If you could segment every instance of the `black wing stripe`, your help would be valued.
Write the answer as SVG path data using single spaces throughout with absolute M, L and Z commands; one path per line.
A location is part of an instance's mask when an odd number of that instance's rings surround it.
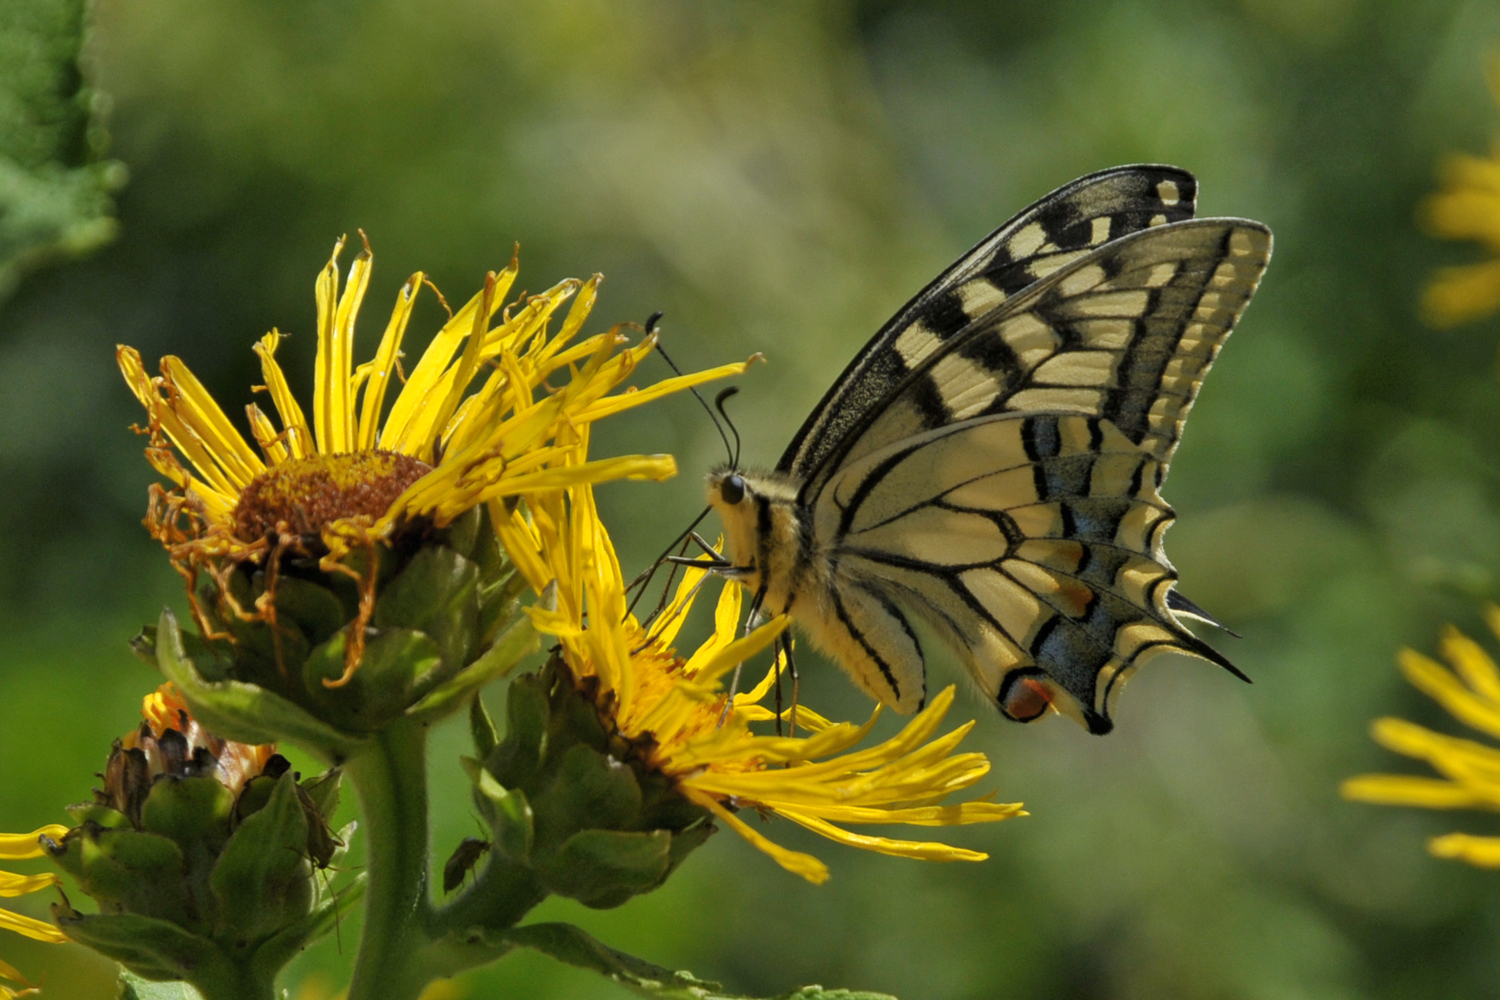
M 776 466 L 803 479 L 824 463 L 840 441 L 880 407 L 909 371 L 913 350 L 904 358 L 894 347 L 899 336 L 916 327 L 936 344 L 958 333 L 953 325 L 960 312 L 964 317 L 963 326 L 1071 259 L 1073 255 L 1145 228 L 1193 218 L 1198 183 L 1189 172 L 1165 165 L 1135 165 L 1107 169 L 1082 177 L 1039 200 L 984 239 L 908 302 L 848 365 L 804 423 Z

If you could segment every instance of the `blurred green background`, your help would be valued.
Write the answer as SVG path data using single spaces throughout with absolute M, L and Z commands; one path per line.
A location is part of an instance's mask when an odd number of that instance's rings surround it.
M 781 823 L 769 833 L 830 861 L 832 882 L 808 886 L 727 832 L 713 839 L 663 890 L 610 913 L 548 903 L 538 915 L 576 921 L 614 946 L 756 993 L 812 982 L 890 991 L 907 1000 L 979 998 L 1492 998 L 1500 977 L 1500 875 L 1426 857 L 1424 837 L 1453 829 L 1500 832 L 1492 817 L 1379 809 L 1338 800 L 1343 776 L 1402 766 L 1366 738 L 1369 719 L 1387 712 L 1458 730 L 1397 677 L 1392 655 L 1402 643 L 1430 649 L 1444 620 L 1479 634 L 1479 600 L 1500 596 L 1500 387 L 1494 371 L 1500 321 L 1435 333 L 1416 320 L 1417 293 L 1431 268 L 1476 254 L 1420 235 L 1413 214 L 1445 150 L 1485 151 L 1500 124 L 1482 72 L 1500 45 L 1500 6 L 1492 2 L 1311 0 L 867 0 L 551 0 L 545 4 L 486 0 L 99 0 L 93 56 L 113 104 L 111 154 L 129 165 L 115 242 L 85 261 L 33 272 L 0 308 L 0 830 L 31 830 L 81 798 L 156 677 L 131 658 L 124 641 L 165 603 L 182 605 L 177 579 L 139 524 L 151 475 L 127 426 L 141 417 L 112 362 L 116 342 L 182 356 L 235 414 L 260 379 L 249 344 L 273 325 L 293 334 L 282 359 L 304 393 L 310 386 L 314 279 L 337 235 L 366 230 L 377 264 L 361 333 L 368 351 L 403 278 L 420 267 L 453 299 L 464 299 L 522 243 L 521 286 L 536 291 L 567 275 L 608 274 L 592 328 L 665 309 L 667 345 L 685 368 L 767 353 L 734 404 L 749 460 L 770 464 L 834 375 L 888 314 L 958 254 L 1030 200 L 1084 172 L 1132 160 L 1179 163 L 1201 178 L 1200 212 L 1260 218 L 1276 231 L 1276 255 L 1262 290 L 1207 383 L 1165 491 L 1181 515 L 1169 547 L 1188 594 L 1246 636 L 1213 640 L 1256 680 L 1248 687 L 1197 661 L 1162 658 L 1140 674 L 1120 702 L 1117 732 L 1100 740 L 1061 720 L 1015 727 L 970 696 L 959 711 L 984 717 L 971 742 L 996 761 L 991 784 L 1034 815 L 954 837 L 994 855 L 985 865 L 926 865 L 837 848 Z M 683 397 L 600 428 L 595 452 L 673 451 L 685 473 L 668 485 L 616 484 L 600 491 L 628 568 L 644 564 L 700 507 L 699 472 L 723 456 L 708 421 Z M 472 997 L 623 998 L 622 989 L 524 955 L 461 980 Z M 0 954 L 67 1000 L 113 997 L 111 968 L 85 951 L 5 937 Z M 437 840 L 444 850 L 476 827 L 457 764 L 462 727 L 440 734 L 434 765 Z M 348 924 L 295 963 L 286 981 L 342 982 L 358 927 Z M 868 708 L 832 667 L 807 663 L 803 697 L 824 711 L 859 716 Z M 437 327 L 431 299 L 412 330 Z M 41 914 L 45 898 L 6 902 Z M 958 671 L 935 655 L 939 683 Z

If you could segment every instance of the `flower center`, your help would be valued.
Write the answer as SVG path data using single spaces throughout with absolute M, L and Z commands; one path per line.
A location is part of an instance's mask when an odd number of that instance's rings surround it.
M 374 520 L 384 515 L 394 501 L 411 485 L 432 470 L 430 466 L 410 456 L 386 451 L 364 451 L 328 455 L 318 454 L 281 463 L 258 475 L 245 487 L 234 509 L 235 535 L 248 542 L 279 531 L 300 535 L 319 534 L 324 525 L 336 520 L 362 515 Z

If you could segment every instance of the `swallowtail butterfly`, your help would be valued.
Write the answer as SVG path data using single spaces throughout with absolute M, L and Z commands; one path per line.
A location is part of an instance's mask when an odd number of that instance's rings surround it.
M 1049 194 L 988 236 L 900 309 L 852 361 L 805 421 L 773 471 L 762 475 L 725 467 L 708 475 L 708 499 L 725 524 L 729 557 L 717 567 L 752 591 L 754 613 L 786 613 L 868 693 L 903 714 L 918 710 L 926 699 L 924 658 L 907 612 L 922 620 L 960 657 L 975 682 L 1006 716 L 1024 723 L 1055 707 L 1098 735 L 1110 731 L 1112 703 L 1129 675 L 1149 656 L 1170 650 L 1212 661 L 1245 678 L 1228 660 L 1185 628 L 1184 618 L 1218 623 L 1173 589 L 1177 576 L 1163 550 L 1163 536 L 1176 515 L 1159 493 L 1199 384 L 1256 288 L 1271 253 L 1271 233 L 1259 222 L 1230 218 L 1194 219 L 1196 180 L 1175 166 L 1135 165 L 1095 172 Z

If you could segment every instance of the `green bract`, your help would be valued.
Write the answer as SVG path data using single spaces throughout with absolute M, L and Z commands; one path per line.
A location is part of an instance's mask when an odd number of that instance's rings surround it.
M 593 908 L 614 907 L 661 884 L 674 868 L 716 830 L 707 813 L 678 794 L 669 778 L 646 765 L 638 746 L 606 728 L 589 690 L 597 681 L 587 677 L 580 686 L 561 659 L 554 656 L 538 673 L 517 677 L 508 690 L 506 738 L 496 742 L 492 725 L 476 700 L 471 722 L 483 760 L 467 761 L 478 809 L 493 833 L 490 869 L 525 870 L 545 892 L 571 897 Z M 492 877 L 484 869 L 469 892 L 482 898 Z
M 337 772 L 299 782 L 283 757 L 272 756 L 261 773 L 235 791 L 216 776 L 212 757 L 178 765 L 159 751 L 181 735 L 168 730 L 152 753 L 169 759 L 169 770 L 143 781 L 115 763 L 133 753 L 117 745 L 99 801 L 69 809 L 78 825 L 49 847 L 54 859 L 98 905 L 99 914 L 85 915 L 65 904 L 54 906 L 53 916 L 68 936 L 99 951 L 146 979 L 189 981 L 210 996 L 232 996 L 269 987 L 277 971 L 300 949 L 331 928 L 335 919 L 359 898 L 364 882 L 357 880 L 337 893 L 323 892 L 316 870 L 336 861 L 353 826 L 335 838 L 326 823 L 338 800 Z
M 460 707 L 472 691 L 512 668 L 536 643 L 535 634 L 517 599 L 525 585 L 501 552 L 483 508 L 475 508 L 444 529 L 412 525 L 385 543 L 352 552 L 343 563 L 350 573 L 323 572 L 315 555 L 284 551 L 272 570 L 257 563 L 240 563 L 228 576 L 225 592 L 210 578 L 201 583 L 196 599 L 210 630 L 207 636 L 180 631 L 170 612 L 138 638 L 135 648 L 178 686 L 198 719 L 229 738 L 261 743 L 290 738 L 332 761 L 343 761 L 374 733 L 401 717 L 437 718 Z M 374 553 L 373 605 L 366 620 L 357 669 L 343 683 L 350 630 L 360 626 L 361 577 L 368 577 L 370 553 Z

